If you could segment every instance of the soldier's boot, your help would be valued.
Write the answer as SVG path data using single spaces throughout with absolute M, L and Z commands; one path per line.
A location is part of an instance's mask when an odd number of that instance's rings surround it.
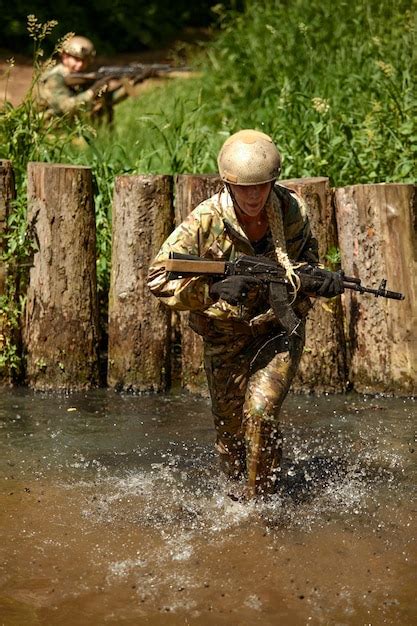
M 255 420 L 249 420 L 247 424 L 246 433 L 247 477 L 247 498 L 260 497 L 274 493 L 277 488 L 277 483 L 279 475 L 282 456 L 282 439 L 278 428 L 274 423 Z

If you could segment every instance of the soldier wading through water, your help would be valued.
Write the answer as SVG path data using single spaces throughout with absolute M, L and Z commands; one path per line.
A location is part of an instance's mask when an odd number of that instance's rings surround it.
M 296 193 L 276 183 L 281 167 L 281 157 L 270 136 L 255 130 L 241 130 L 227 139 L 218 156 L 219 174 L 225 185 L 221 191 L 198 205 L 165 241 L 150 268 L 148 284 L 153 294 L 172 309 L 190 311 L 190 327 L 204 339 L 204 361 L 211 399 L 214 422 L 217 434 L 216 445 L 223 469 L 231 479 L 247 478 L 245 490 L 248 497 L 272 493 L 277 489 L 282 451 L 279 427 L 279 412 L 297 369 L 304 346 L 305 318 L 311 306 L 309 297 L 299 291 L 292 264 L 302 261 L 318 263 L 317 242 L 312 236 L 304 202 Z M 205 275 L 169 280 L 164 265 L 171 252 L 196 255 L 209 259 L 235 260 L 242 255 L 258 255 L 273 258 L 284 268 L 293 291 L 291 307 L 300 322 L 295 332 L 288 334 L 284 323 L 272 311 L 267 287 L 253 276 L 230 276 L 222 280 Z M 341 275 L 331 273 L 318 295 L 332 297 L 344 291 Z

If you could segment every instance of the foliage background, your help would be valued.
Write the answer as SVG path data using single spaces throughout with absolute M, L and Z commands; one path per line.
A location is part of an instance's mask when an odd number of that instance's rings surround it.
M 243 12 L 218 8 L 218 34 L 202 53 L 199 62 L 205 73 L 201 81 L 173 86 L 165 90 L 164 95 L 153 94 L 120 107 L 113 144 L 119 142 L 130 156 L 132 166 L 149 171 L 215 171 L 215 154 L 227 135 L 240 128 L 253 127 L 264 130 L 273 136 L 284 153 L 284 177 L 327 175 L 335 186 L 365 182 L 414 181 L 417 150 L 417 97 L 415 79 L 417 72 L 417 0 L 333 2 L 326 0 L 318 4 L 302 0 L 246 0 Z M 102 147 L 111 147 L 104 134 L 97 139 Z
M 25 141 L 30 113 L 27 103 L 13 113 L 16 120 L 19 140 L 10 140 L 9 120 L 0 118 L 0 156 L 12 158 L 24 167 L 26 158 L 57 159 L 94 165 L 101 162 L 100 170 L 174 173 L 215 171 L 217 150 L 228 134 L 244 127 L 255 127 L 272 134 L 284 154 L 284 177 L 327 175 L 335 186 L 365 182 L 414 181 L 417 152 L 417 96 L 415 80 L 417 73 L 417 0 L 323 0 L 317 4 L 306 0 L 246 0 L 237 8 L 220 4 L 211 6 L 211 15 L 216 19 L 211 42 L 191 49 L 188 63 L 203 73 L 199 79 L 173 82 L 123 103 L 117 108 L 114 128 L 98 127 L 94 136 L 79 129 L 79 134 L 85 136 L 88 148 L 81 150 L 69 141 L 49 142 L 50 133 L 39 130 L 30 143 Z M 118 8 L 122 7 L 119 26 L 124 28 L 126 42 L 134 31 L 138 37 L 145 21 L 129 19 L 129 0 L 119 0 L 114 7 L 116 40 L 123 41 L 117 30 Z M 140 0 L 132 10 L 136 16 L 143 6 L 160 10 L 158 26 L 161 32 L 176 22 L 162 16 L 172 10 L 168 2 L 145 3 Z M 104 0 L 99 9 L 87 8 L 79 12 L 86 21 L 99 10 L 107 16 L 111 13 Z M 52 9 L 45 2 L 40 9 L 42 16 L 53 11 L 66 15 L 64 4 L 59 0 Z M 67 30 L 60 21 L 42 47 Z M 180 2 L 174 7 L 179 19 L 193 19 Z M 205 20 L 211 3 L 203 1 L 196 5 Z M 94 41 L 107 22 L 95 20 Z M 26 5 L 17 3 L 20 11 Z
M 211 6 L 217 4 L 211 0 L 177 0 L 173 2 L 169 0 L 103 0 L 91 2 L 83 2 L 79 0 L 18 0 L 11 2 L 0 0 L 1 9 L 0 32 L 0 45 L 13 51 L 27 52 L 31 50 L 27 37 L 26 24 L 27 15 L 34 14 L 42 23 L 54 18 L 58 23 L 51 40 L 52 44 L 68 32 L 75 32 L 92 38 L 101 53 L 124 52 L 131 51 L 136 52 L 144 48 L 160 46 L 171 40 L 186 26 L 200 27 L 209 25 L 211 18 Z M 52 46 L 50 42 L 46 46 L 48 52 L 52 52 Z

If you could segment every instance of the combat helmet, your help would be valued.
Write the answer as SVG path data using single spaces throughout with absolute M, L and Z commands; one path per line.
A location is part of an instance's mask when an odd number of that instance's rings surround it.
M 66 41 L 64 43 L 62 50 L 67 54 L 80 59 L 84 60 L 95 56 L 95 49 L 92 41 L 85 37 L 81 36 L 72 36 Z
M 281 156 L 271 137 L 262 132 L 250 129 L 244 129 L 230 136 L 223 145 L 218 156 L 218 167 L 220 176 L 224 182 L 239 185 L 254 185 L 273 181 L 279 176 L 281 168 Z

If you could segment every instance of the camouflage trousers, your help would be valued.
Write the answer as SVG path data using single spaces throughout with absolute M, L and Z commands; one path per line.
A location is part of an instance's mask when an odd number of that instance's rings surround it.
M 248 496 L 273 492 L 279 469 L 282 453 L 282 440 L 279 428 L 279 413 L 299 364 L 304 344 L 304 327 L 290 338 L 277 331 L 258 337 L 245 334 L 229 335 L 212 331 L 204 335 L 204 359 L 212 405 L 212 409 L 217 435 L 216 447 L 219 453 L 223 468 L 232 479 L 247 476 Z

